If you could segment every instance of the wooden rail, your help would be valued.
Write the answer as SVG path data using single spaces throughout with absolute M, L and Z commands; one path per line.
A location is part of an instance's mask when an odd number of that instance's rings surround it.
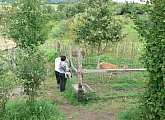
M 141 68 L 143 69 L 97 69 L 99 70 L 95 69 L 82 69 L 81 72 L 84 73 L 102 73 L 115 72 L 143 72 L 147 70 L 145 69 Z

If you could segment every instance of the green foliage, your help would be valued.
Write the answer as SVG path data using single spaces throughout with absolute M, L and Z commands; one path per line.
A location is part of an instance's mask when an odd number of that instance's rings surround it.
M 7 62 L 6 57 L 5 59 L 2 52 L 0 55 L 0 67 L 1 65 L 0 70 L 0 120 L 1 120 L 4 115 L 5 111 L 6 104 L 8 100 L 8 92 L 9 86 L 11 82 L 11 78 L 9 77 L 12 77 L 6 74 L 9 72 L 9 66 Z
M 77 105 L 78 103 L 77 98 L 77 94 L 72 85 L 73 84 L 74 84 L 73 80 L 74 82 L 74 79 L 69 79 L 68 81 L 67 79 L 66 90 L 63 94 L 63 95 L 67 100 L 68 101 L 72 104 Z
M 54 50 L 56 49 L 52 48 L 51 49 L 47 49 L 45 52 L 45 56 L 49 62 L 54 64 L 55 57 L 56 59 L 58 56 L 58 52 Z
M 75 79 L 74 78 L 67 80 L 67 82 L 66 90 L 63 94 L 63 95 L 71 104 L 78 105 L 79 104 L 77 100 L 77 93 L 75 89 L 74 89 L 72 85 L 75 84 L 76 84 Z M 86 104 L 90 102 L 95 100 L 99 100 L 100 98 L 98 94 L 93 92 L 94 93 L 84 93 L 83 98 L 83 104 Z
M 45 11 L 44 12 L 46 15 L 49 21 L 52 20 L 53 20 L 57 21 L 62 19 L 62 17 L 59 11 L 57 11 L 55 7 L 50 5 L 46 5 L 45 7 Z
M 97 93 L 93 92 L 89 92 L 91 93 L 84 93 L 83 102 L 86 103 L 93 101 L 99 100 L 100 98 L 100 97 Z
M 67 4 L 59 4 L 57 8 L 59 11 L 62 11 L 63 9 L 66 5 Z
M 97 69 L 100 61 L 100 55 L 102 51 L 103 50 L 107 47 L 109 47 L 108 45 L 110 41 L 112 42 L 116 42 L 122 40 L 123 37 L 121 31 L 122 33 L 122 26 L 118 20 L 113 17 L 114 13 L 113 10 L 114 12 L 112 5 L 113 7 L 113 2 L 108 0 L 89 0 L 87 9 L 81 17 L 80 15 L 80 24 L 78 24 L 75 30 L 76 38 L 75 42 L 78 43 L 84 43 L 89 45 L 94 46 L 97 48 L 98 54 L 97 52 L 98 58 L 98 60 Z M 105 47 L 101 46 L 105 43 Z
M 8 99 L 7 98 L 7 87 L 4 85 L 3 80 L 1 77 L 0 84 L 0 120 L 1 120 L 4 115 L 5 111 L 6 103 Z
M 76 31 L 77 37 L 76 42 L 86 42 L 92 45 L 97 45 L 103 43 L 101 42 L 106 43 L 110 41 L 118 41 L 122 38 L 121 35 L 121 31 L 122 27 L 119 22 L 112 17 L 113 13 L 111 8 L 112 4 L 109 0 L 89 0 L 87 12 L 82 16 L 82 23 L 78 25 Z
M 56 26 L 53 30 L 52 28 L 52 34 L 53 38 L 57 37 L 61 37 L 66 34 L 66 31 L 68 31 L 67 25 L 68 21 L 63 21 L 61 22 L 56 24 Z
M 26 94 L 29 95 L 29 101 L 33 101 L 35 97 L 37 90 L 38 90 L 42 80 L 43 81 L 45 80 L 46 70 L 44 65 L 45 61 L 43 56 L 42 53 L 30 53 L 30 55 L 26 54 L 21 58 L 23 59 L 20 59 L 19 64 L 17 66 L 16 74 L 19 79 L 23 81 L 24 85 L 24 89 Z
M 49 62 L 50 66 L 50 76 L 54 77 L 54 62 L 55 58 L 57 58 L 59 54 L 58 54 L 57 50 L 56 52 L 54 48 L 49 48 L 51 49 L 46 49 L 45 53 L 45 57 L 48 62 Z
M 54 105 L 48 102 L 42 101 L 37 101 L 33 103 L 21 102 L 14 102 L 8 103 L 6 107 L 6 111 L 5 115 L 4 120 L 64 120 L 66 119 L 63 114 L 60 113 L 60 111 L 58 111 L 57 106 Z
M 34 46 L 37 46 L 44 43 L 47 38 L 48 31 L 48 27 L 46 25 L 47 21 L 47 17 L 43 14 L 45 10 L 44 7 L 41 6 L 41 1 L 39 0 L 22 0 L 18 2 L 13 2 L 12 5 L 11 10 L 10 8 L 11 13 L 8 19 L 11 20 L 8 22 L 9 30 L 9 35 L 14 39 L 18 46 L 19 46 L 22 48 L 27 48 L 29 47 L 34 48 Z
M 136 25 L 136 27 L 138 31 L 141 35 L 146 44 L 145 45 L 145 52 L 143 58 L 146 67 L 149 74 L 148 76 L 149 80 L 150 81 L 147 81 L 146 91 L 143 98 L 143 103 L 142 110 L 143 108 L 143 113 L 146 119 L 155 120 L 161 120 L 165 119 L 165 75 L 165 68 L 164 70 L 165 62 L 165 53 L 164 55 L 165 47 L 165 40 L 164 36 L 165 30 L 165 5 L 164 1 L 160 0 L 153 0 L 151 1 L 152 5 L 146 5 L 146 15 L 145 19 L 140 16 L 139 16 L 134 12 L 131 17 L 132 17 Z
M 63 15 L 67 18 L 70 18 L 74 16 L 79 13 L 83 13 L 84 12 L 87 5 L 86 3 L 82 2 L 76 2 L 78 3 L 71 4 L 64 6 L 63 5 L 59 6 L 59 9 L 63 9 L 62 10 Z
M 131 4 L 125 4 L 127 5 L 123 4 L 118 4 L 115 6 L 117 9 L 116 15 L 117 13 L 117 15 L 121 15 L 125 14 L 130 13 L 132 12 L 131 8 L 128 6 Z M 145 13 L 144 6 L 145 5 L 141 4 L 132 3 L 131 6 L 136 12 L 138 14 L 144 14 Z
M 69 18 L 75 15 L 76 11 L 76 7 L 71 4 L 69 5 L 68 5 L 64 7 L 63 12 L 64 12 L 66 17 Z
M 140 109 L 139 110 L 138 106 L 133 106 L 135 107 L 128 108 L 121 112 L 118 116 L 119 116 L 118 119 L 119 120 L 144 120 L 142 117 Z

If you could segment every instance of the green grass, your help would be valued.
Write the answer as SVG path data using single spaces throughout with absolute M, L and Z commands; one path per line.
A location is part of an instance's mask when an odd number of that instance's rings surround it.
M 9 102 L 6 107 L 5 115 L 4 120 L 64 120 L 66 119 L 64 115 L 61 113 L 60 112 L 57 108 L 57 106 L 55 107 L 56 106 L 48 102 L 44 101 L 38 101 L 32 104 L 28 104 L 27 102 L 20 101 L 18 102 Z
M 76 84 L 76 78 L 72 78 L 67 80 L 66 88 L 65 92 L 62 93 L 62 94 L 67 100 L 70 104 L 77 105 L 79 104 L 77 100 L 77 94 L 72 85 L 72 84 Z
M 130 107 L 124 110 L 119 114 L 118 119 L 119 120 L 144 120 L 141 115 L 141 112 L 139 108 L 137 107 L 139 106 L 134 106 Z

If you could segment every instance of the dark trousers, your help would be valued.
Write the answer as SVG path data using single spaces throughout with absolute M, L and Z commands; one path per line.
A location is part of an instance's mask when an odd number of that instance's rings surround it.
M 66 84 L 67 78 L 65 78 L 65 73 L 60 73 L 60 90 L 61 92 L 65 91 Z
M 60 78 L 59 74 L 61 74 L 59 72 L 55 71 L 55 76 L 57 81 L 57 85 L 60 85 Z

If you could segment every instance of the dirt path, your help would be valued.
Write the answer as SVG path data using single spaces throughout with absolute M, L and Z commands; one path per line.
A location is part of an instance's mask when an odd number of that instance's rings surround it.
M 59 107 L 62 112 L 66 114 L 64 115 L 66 115 L 68 120 L 114 120 L 115 116 L 115 114 L 109 112 L 102 114 L 101 114 L 97 112 L 92 112 L 86 109 L 78 109 L 74 106 L 67 103 L 64 103 L 59 106 Z
M 62 111 L 67 118 L 67 120 L 115 120 L 115 113 L 109 111 L 103 112 L 94 111 L 90 111 L 86 108 L 76 108 L 76 106 L 69 104 L 70 103 L 66 100 L 55 86 L 55 83 L 52 83 L 49 81 L 48 80 L 42 89 L 41 92 L 44 91 L 44 95 L 42 92 L 41 99 L 46 98 L 50 100 L 51 98 L 51 101 L 57 102 L 60 104 L 57 104 L 60 111 Z M 20 88 L 15 88 L 12 92 L 12 100 L 22 99 L 24 95 L 22 93 L 22 89 Z M 37 98 L 40 99 L 40 98 L 41 97 Z
M 58 102 L 59 103 L 58 106 L 60 111 L 62 111 L 67 118 L 67 120 L 115 120 L 115 115 L 116 117 L 115 113 L 108 111 L 105 112 L 91 111 L 86 108 L 77 108 L 76 106 L 69 104 L 69 103 L 63 96 L 55 86 L 55 82 L 54 80 L 48 81 L 47 80 L 45 84 L 44 87 L 45 85 L 45 90 L 43 90 L 48 92 L 46 93 L 50 98 L 53 102 L 54 99 L 54 102 Z

